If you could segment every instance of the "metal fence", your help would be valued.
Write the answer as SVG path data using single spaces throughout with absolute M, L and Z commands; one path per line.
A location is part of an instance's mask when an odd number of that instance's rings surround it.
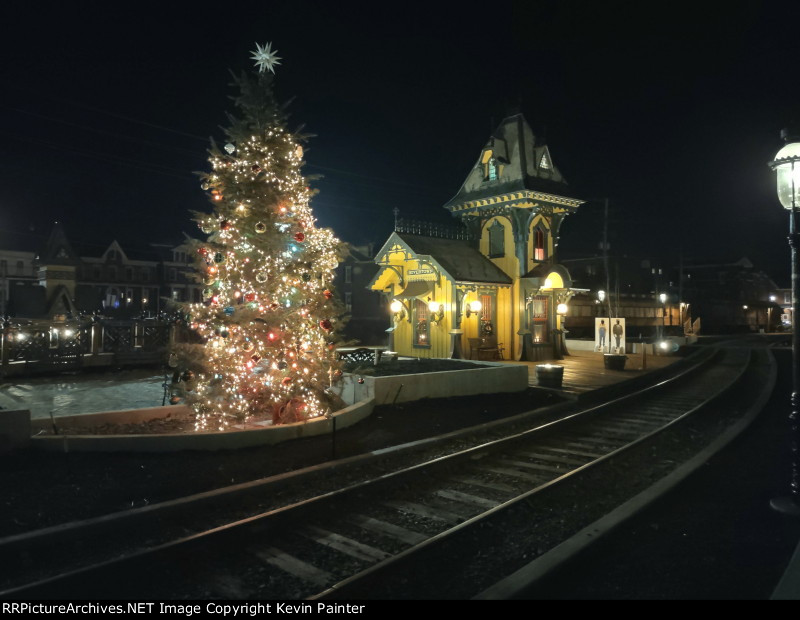
M 4 376 L 43 372 L 74 370 L 91 367 L 157 364 L 166 360 L 170 346 L 179 331 L 173 322 L 145 320 L 102 320 L 74 324 L 56 323 L 50 324 L 10 325 L 3 328 L 0 343 L 0 373 Z

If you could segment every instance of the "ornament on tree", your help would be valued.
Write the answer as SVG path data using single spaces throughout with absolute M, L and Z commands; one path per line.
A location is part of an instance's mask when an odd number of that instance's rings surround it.
M 331 321 L 327 319 L 322 319 L 319 323 L 320 328 L 326 331 L 331 331 L 333 327 Z
M 251 341 L 246 341 L 243 346 L 243 350 L 246 352 L 249 352 L 253 350 L 255 346 L 253 342 Z
M 229 154 L 233 154 L 235 150 L 235 146 L 231 143 L 227 143 L 224 147 L 225 151 Z
M 220 229 L 224 231 L 230 230 L 231 226 L 231 225 L 229 221 L 227 220 L 221 220 L 220 223 Z
M 296 241 L 300 243 L 304 242 L 305 238 L 305 234 L 302 232 L 297 231 L 293 236 L 295 240 Z
M 282 383 L 284 386 L 288 386 L 292 381 L 292 378 L 287 376 L 282 379 Z
M 295 150 L 295 154 L 298 159 L 302 159 L 304 153 L 302 145 L 298 145 Z
M 262 169 L 258 164 L 254 164 L 251 168 L 254 173 L 258 174 Z
M 259 283 L 265 283 L 268 279 L 268 277 L 266 273 L 262 272 L 258 272 L 255 277 L 256 281 Z
M 311 274 L 307 273 L 303 273 L 302 276 L 301 275 L 303 281 L 307 282 L 311 280 Z
M 323 293 L 324 297 L 329 300 L 333 297 L 333 292 L 327 289 L 323 291 Z
M 217 252 L 214 256 L 214 261 L 217 263 L 221 263 L 225 261 L 225 257 L 221 252 Z
M 195 376 L 194 372 L 190 370 L 187 370 L 182 373 L 181 378 L 182 381 L 187 382 L 192 381 L 195 377 Z
M 227 316 L 231 316 L 234 314 L 235 310 L 233 307 L 227 306 L 229 307 L 225 307 L 223 311 Z
M 284 361 L 280 361 L 279 363 L 278 361 L 277 368 L 280 370 L 286 370 L 288 367 L 288 363 Z
M 265 232 L 267 228 L 266 224 L 262 222 L 257 222 L 254 227 L 255 231 L 260 234 Z
M 255 301 L 256 297 L 255 293 L 249 292 L 251 293 L 246 293 L 244 296 L 244 300 L 247 302 L 251 302 Z
M 201 185 L 201 189 L 205 191 L 209 190 L 210 189 L 210 185 L 206 182 L 203 182 Z

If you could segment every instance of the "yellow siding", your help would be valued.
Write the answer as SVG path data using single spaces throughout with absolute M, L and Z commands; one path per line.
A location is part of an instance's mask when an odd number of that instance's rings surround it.
M 480 251 L 484 256 L 489 257 L 489 234 L 488 229 L 497 220 L 504 228 L 504 255 L 502 258 L 488 258 L 500 269 L 513 280 L 518 277 L 519 271 L 519 259 L 516 257 L 512 223 L 508 217 L 502 216 L 497 216 L 491 218 L 485 222 L 482 228 L 480 242 Z

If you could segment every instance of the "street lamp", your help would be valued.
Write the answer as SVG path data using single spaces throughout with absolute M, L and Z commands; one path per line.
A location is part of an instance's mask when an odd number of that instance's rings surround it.
M 790 231 L 788 239 L 791 253 L 792 307 L 797 309 L 799 303 L 800 295 L 797 279 L 800 275 L 800 229 L 798 229 L 798 213 L 797 208 L 800 203 L 800 141 L 794 140 L 787 130 L 783 130 L 780 135 L 786 142 L 785 146 L 779 150 L 773 161 L 768 164 L 776 173 L 778 199 L 784 208 L 790 212 Z M 792 366 L 793 388 L 791 399 L 791 410 L 789 415 L 792 450 L 792 467 L 789 496 L 772 499 L 771 504 L 775 510 L 796 516 L 800 516 L 800 432 L 800 345 L 800 332 L 795 324 L 792 331 Z

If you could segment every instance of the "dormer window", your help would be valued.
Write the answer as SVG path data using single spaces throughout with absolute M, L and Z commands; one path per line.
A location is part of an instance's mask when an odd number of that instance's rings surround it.
M 550 165 L 546 153 L 543 153 L 542 157 L 540 161 L 539 167 L 544 170 L 548 170 L 550 169 Z
M 493 158 L 489 160 L 488 164 L 487 179 L 490 181 L 497 180 L 498 176 L 498 166 L 496 160 Z
M 493 181 L 498 179 L 500 175 L 500 167 L 495 157 L 492 149 L 486 149 L 483 153 L 481 159 L 481 163 L 484 169 L 484 181 Z

